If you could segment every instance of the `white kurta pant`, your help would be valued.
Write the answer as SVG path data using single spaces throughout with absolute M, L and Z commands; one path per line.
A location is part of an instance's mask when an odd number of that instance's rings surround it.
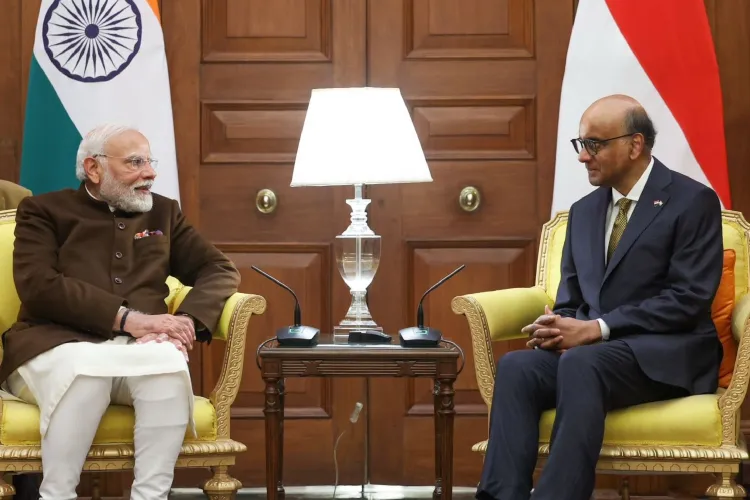
M 75 489 L 79 481 L 82 467 L 103 414 L 110 403 L 134 406 L 136 419 L 134 432 L 135 460 L 134 481 L 130 498 L 134 500 L 166 500 L 173 480 L 174 466 L 188 426 L 195 437 L 195 426 L 193 418 L 193 396 L 188 366 L 181 352 L 169 342 L 138 344 L 131 337 L 120 336 L 100 344 L 84 342 L 66 343 L 41 354 L 23 365 L 7 379 L 7 388 L 16 397 L 39 406 L 42 441 L 43 482 L 40 490 L 41 500 L 67 500 L 76 498 Z

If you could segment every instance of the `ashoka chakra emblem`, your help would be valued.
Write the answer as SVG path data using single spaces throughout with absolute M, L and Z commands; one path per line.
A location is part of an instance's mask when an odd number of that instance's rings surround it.
M 141 44 L 142 30 L 141 15 L 133 0 L 55 0 L 47 11 L 43 25 L 43 41 L 45 50 L 53 64 L 65 75 L 75 80 L 83 82 L 99 82 L 111 80 L 124 70 L 137 54 Z

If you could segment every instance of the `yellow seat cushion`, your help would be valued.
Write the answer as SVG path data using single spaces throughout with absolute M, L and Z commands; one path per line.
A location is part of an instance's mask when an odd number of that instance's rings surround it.
M 649 403 L 610 412 L 606 418 L 604 444 L 617 446 L 658 445 L 689 446 L 721 446 L 722 428 L 717 394 L 691 396 L 672 400 Z M 555 409 L 543 413 L 540 422 L 540 442 L 549 443 L 555 416 Z
M 14 400 L 3 400 L 0 442 L 4 445 L 40 445 L 41 441 L 40 430 L 40 414 L 36 405 Z M 133 407 L 118 405 L 111 405 L 104 414 L 94 439 L 94 444 L 132 444 L 135 419 Z M 198 438 L 194 438 L 188 429 L 185 440 L 189 442 L 202 441 L 215 441 L 217 436 L 217 426 L 215 409 L 208 399 L 196 395 L 194 405 L 194 416 Z

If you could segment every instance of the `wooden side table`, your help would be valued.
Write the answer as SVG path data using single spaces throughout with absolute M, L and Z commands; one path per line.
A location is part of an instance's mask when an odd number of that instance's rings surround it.
M 284 379 L 291 377 L 428 377 L 434 379 L 435 459 L 436 480 L 433 499 L 452 499 L 453 445 L 454 395 L 453 385 L 459 372 L 457 360 L 464 355 L 456 345 L 443 344 L 435 348 L 405 348 L 400 346 L 396 337 L 393 344 L 334 344 L 332 335 L 322 335 L 316 347 L 280 347 L 275 341 L 267 346 L 262 344 L 258 351 L 259 364 L 265 385 L 266 465 L 267 498 L 272 500 L 285 498 L 282 475 L 283 457 Z

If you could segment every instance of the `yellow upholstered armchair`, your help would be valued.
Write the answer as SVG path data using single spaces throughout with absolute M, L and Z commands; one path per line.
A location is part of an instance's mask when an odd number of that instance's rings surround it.
M 740 408 L 747 392 L 750 373 L 750 226 L 739 212 L 723 211 L 723 237 L 725 249 L 732 248 L 736 252 L 735 275 L 735 305 L 732 318 L 732 333 L 739 345 L 734 371 L 728 387 L 713 394 L 692 396 L 670 401 L 651 403 L 611 412 L 606 418 L 604 442 L 597 468 L 601 472 L 620 474 L 714 473 L 718 480 L 707 489 L 706 496 L 713 498 L 745 498 L 745 490 L 734 481 L 741 462 L 749 458 L 744 437 L 740 430 Z M 543 226 L 535 286 L 528 288 L 505 289 L 455 297 L 452 302 L 453 312 L 466 316 L 471 334 L 476 376 L 481 394 L 489 410 L 492 400 L 495 369 L 492 347 L 494 341 L 525 338 L 520 329 L 543 314 L 545 304 L 552 307 L 560 279 L 560 266 L 568 213 L 561 212 Z M 552 409 L 543 414 L 540 423 L 539 466 L 543 465 L 549 452 L 550 434 L 556 411 Z M 474 445 L 472 450 L 485 455 L 487 440 Z M 628 497 L 626 484 L 623 490 L 623 499 Z
M 247 325 L 252 314 L 262 314 L 266 307 L 266 299 L 257 295 L 234 293 L 226 303 L 214 338 L 225 341 L 225 354 L 218 382 L 208 398 L 195 396 L 194 415 L 198 436 L 186 435 L 176 468 L 212 468 L 213 476 L 202 485 L 204 491 L 211 500 L 228 499 L 241 486 L 240 482 L 228 475 L 228 467 L 234 465 L 236 455 L 246 450 L 246 446 L 230 438 L 230 407 L 238 393 L 243 367 Z M 0 470 L 4 474 L 12 474 L 41 471 L 41 455 L 38 408 L 4 393 L 0 407 Z M 132 407 L 112 405 L 103 416 L 83 471 L 112 471 L 132 469 L 134 462 L 133 436 L 134 416 Z M 0 211 L 0 332 L 5 331 L 16 319 L 20 304 L 14 285 L 12 273 L 12 258 L 15 222 L 15 210 Z M 166 302 L 173 313 L 191 289 L 170 276 L 167 282 L 171 290 Z M 0 479 L 0 498 L 11 498 L 15 492 L 11 485 Z

